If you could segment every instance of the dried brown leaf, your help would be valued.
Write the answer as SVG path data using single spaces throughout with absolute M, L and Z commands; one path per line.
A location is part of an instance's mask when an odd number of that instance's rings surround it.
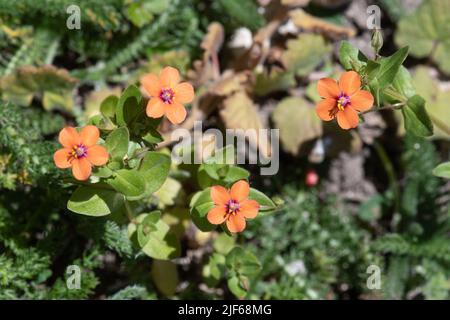
M 337 39 L 348 38 L 352 37 L 356 35 L 356 31 L 353 27 L 340 26 L 329 22 L 319 18 L 313 16 L 309 14 L 302 9 L 294 9 L 296 10 L 291 10 L 289 14 L 294 24 L 298 27 L 306 31 L 312 32 L 316 32 L 320 33 L 326 37 L 333 39 Z

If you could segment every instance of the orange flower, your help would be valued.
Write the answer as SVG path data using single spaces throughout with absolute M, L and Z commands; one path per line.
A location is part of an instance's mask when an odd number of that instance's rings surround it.
M 225 188 L 221 186 L 213 186 L 211 189 L 210 195 L 215 205 L 216 206 L 207 213 L 207 218 L 210 223 L 217 225 L 225 222 L 229 231 L 233 233 L 242 232 L 246 226 L 246 219 L 252 219 L 257 216 L 259 209 L 259 205 L 257 201 L 248 199 L 249 192 L 250 190 L 248 182 L 244 180 L 240 180 L 234 184 L 229 191 Z
M 374 99 L 370 91 L 360 90 L 361 82 L 359 75 L 353 71 L 349 71 L 342 74 L 338 83 L 334 80 L 330 78 L 324 78 L 320 79 L 317 85 L 317 90 L 319 94 L 323 99 L 316 105 L 316 111 L 319 117 L 326 122 L 336 118 L 340 127 L 344 129 L 348 129 L 357 127 L 359 123 L 359 117 L 357 111 L 362 112 L 369 110 L 373 105 Z
M 99 137 L 99 132 L 98 128 L 92 125 L 87 126 L 83 127 L 79 134 L 74 127 L 66 127 L 61 130 L 59 134 L 59 141 L 63 147 L 54 153 L 54 161 L 56 166 L 62 169 L 72 167 L 73 176 L 78 180 L 87 180 L 91 174 L 92 165 L 101 166 L 107 163 L 109 156 L 107 150 L 102 146 L 96 144 Z
M 165 67 L 160 73 L 159 77 L 153 74 L 144 75 L 141 79 L 141 83 L 144 88 L 151 97 L 147 105 L 146 110 L 147 115 L 152 118 L 160 118 L 165 114 L 173 124 L 178 124 L 184 121 L 186 117 L 186 110 L 183 104 L 192 102 L 194 98 L 194 90 L 192 85 L 187 82 L 180 83 L 180 76 L 178 70 L 172 67 Z

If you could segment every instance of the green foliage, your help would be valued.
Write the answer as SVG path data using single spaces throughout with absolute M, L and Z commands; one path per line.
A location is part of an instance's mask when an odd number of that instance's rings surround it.
M 401 217 L 397 224 L 397 233 L 391 233 L 377 239 L 372 245 L 374 250 L 390 254 L 389 264 L 386 282 L 388 286 L 384 293 L 387 298 L 404 298 L 406 294 L 417 287 L 418 294 L 441 299 L 448 298 L 450 292 L 445 280 L 449 277 L 447 269 L 450 257 L 448 245 L 449 218 L 448 211 L 438 203 L 440 180 L 432 175 L 432 171 L 438 162 L 438 158 L 435 148 L 432 143 L 426 140 L 408 135 L 406 139 L 406 146 L 403 158 L 405 174 L 401 204 Z M 431 265 L 437 273 L 432 277 L 426 276 Z M 413 276 L 415 269 L 420 269 L 419 276 Z
M 332 286 L 338 283 L 352 284 L 348 291 L 356 295 L 365 291 L 366 268 L 371 264 L 379 264 L 378 259 L 370 252 L 369 241 L 369 233 L 358 226 L 356 219 L 345 212 L 332 198 L 323 203 L 319 200 L 315 192 L 298 192 L 295 188 L 285 187 L 285 206 L 280 212 L 266 217 L 249 226 L 244 235 L 250 242 L 252 250 L 261 262 L 262 269 L 258 284 L 252 288 L 250 295 L 266 299 L 313 299 L 326 298 Z
M 53 175 L 54 176 L 63 177 L 62 173 L 54 167 L 53 161 L 50 155 L 56 150 L 56 144 L 52 142 L 43 141 L 43 136 L 55 133 L 63 125 L 64 121 L 61 116 L 49 114 L 35 109 L 24 109 L 9 103 L 0 102 L 0 184 L 3 188 L 14 189 L 20 184 L 29 184 L 46 183 L 50 182 L 48 178 Z
M 256 30 L 264 25 L 264 17 L 258 12 L 258 8 L 253 0 L 218 0 L 220 7 L 226 15 L 230 17 L 235 25 L 240 26 L 246 26 L 252 30 Z

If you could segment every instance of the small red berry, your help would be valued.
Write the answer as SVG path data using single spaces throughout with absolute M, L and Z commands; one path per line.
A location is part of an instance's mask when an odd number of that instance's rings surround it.
M 319 177 L 315 170 L 308 170 L 306 174 L 305 181 L 305 182 L 308 187 L 313 187 L 317 185 L 319 181 Z

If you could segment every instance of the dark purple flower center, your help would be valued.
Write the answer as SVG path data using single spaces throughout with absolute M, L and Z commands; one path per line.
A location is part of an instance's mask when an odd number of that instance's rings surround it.
M 74 146 L 69 156 L 70 157 L 74 159 L 78 159 L 83 158 L 87 156 L 87 147 L 84 145 L 80 143 L 80 144 Z
M 350 97 L 344 93 L 341 93 L 338 97 L 337 106 L 339 110 L 343 111 L 347 105 L 351 104 Z
M 175 94 L 173 90 L 169 88 L 164 88 L 166 89 L 162 89 L 160 93 L 160 98 L 164 103 L 168 104 L 172 104 L 173 100 Z
M 226 209 L 227 213 L 232 214 L 234 214 L 239 211 L 240 207 L 240 205 L 238 201 L 231 199 L 231 201 L 230 199 L 226 205 Z

